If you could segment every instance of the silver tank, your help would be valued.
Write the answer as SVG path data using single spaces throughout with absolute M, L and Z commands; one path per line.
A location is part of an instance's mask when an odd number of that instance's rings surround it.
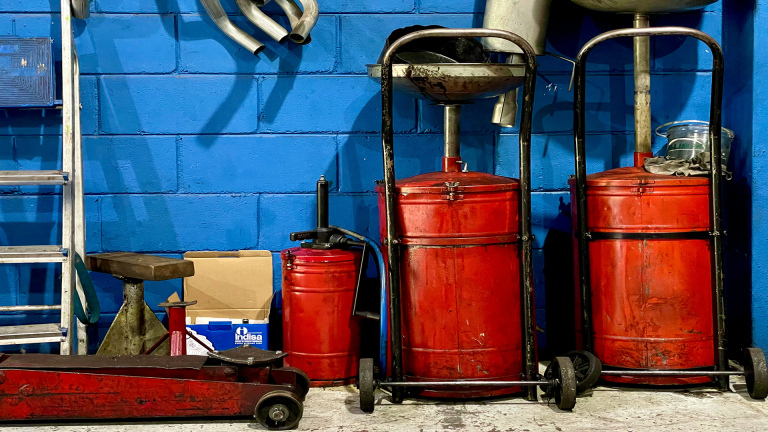
M 645 14 L 658 13 L 680 12 L 698 9 L 716 2 L 718 0 L 571 0 L 576 4 L 592 10 L 604 12 L 627 13 L 641 13 Z
M 483 27 L 489 29 L 496 29 L 509 31 L 522 37 L 532 45 L 537 55 L 543 55 L 545 50 L 546 32 L 551 0 L 487 0 L 486 5 Z M 523 53 L 517 46 L 508 41 L 495 38 L 484 38 L 483 43 L 486 48 L 491 51 L 509 53 Z

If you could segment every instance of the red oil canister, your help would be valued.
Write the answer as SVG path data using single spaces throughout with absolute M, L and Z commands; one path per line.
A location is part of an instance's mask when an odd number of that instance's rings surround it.
M 402 245 L 401 270 L 403 350 L 404 373 L 407 381 L 482 380 L 521 380 L 523 375 L 522 352 L 521 302 L 518 247 L 519 182 L 513 179 L 476 172 L 434 172 L 396 181 L 398 236 Z M 491 388 L 423 390 L 422 395 L 440 397 L 482 397 L 520 392 L 519 387 L 501 389 Z M 386 237 L 383 187 L 378 186 L 382 236 Z
M 301 369 L 309 376 L 313 387 L 351 384 L 355 381 L 358 371 L 360 336 L 360 326 L 357 318 L 353 317 L 353 306 L 361 253 L 357 251 L 338 249 L 325 250 L 297 247 L 281 252 L 282 263 L 283 329 L 283 350 L 289 354 L 285 359 L 285 365 Z
M 679 177 L 647 173 L 643 168 L 629 167 L 588 175 L 587 182 L 588 230 L 593 236 L 589 243 L 594 351 L 606 368 L 671 370 L 714 367 L 713 307 L 711 285 L 710 241 L 705 234 L 710 230 L 709 181 L 707 177 Z M 710 382 L 708 377 L 625 377 L 603 376 L 608 381 L 637 384 L 670 385 Z M 636 233 L 689 233 L 676 238 L 654 238 Z M 575 202 L 575 181 L 571 180 L 571 199 Z M 572 216 L 576 220 L 576 205 Z

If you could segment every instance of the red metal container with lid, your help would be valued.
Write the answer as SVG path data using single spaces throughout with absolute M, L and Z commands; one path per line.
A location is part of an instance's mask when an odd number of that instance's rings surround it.
M 715 358 L 710 240 L 709 179 L 705 177 L 680 177 L 652 174 L 639 167 L 615 169 L 587 176 L 588 231 L 592 237 L 589 245 L 594 351 L 606 368 L 663 370 L 713 368 Z M 711 381 L 709 377 L 655 377 L 603 376 L 605 380 L 624 383 L 661 385 L 703 383 Z M 689 238 L 664 238 L 664 233 L 690 233 Z M 576 203 L 575 180 L 570 180 L 572 201 Z M 573 221 L 577 221 L 576 206 L 573 206 Z M 633 236 L 639 234 L 661 234 L 655 239 L 653 235 Z M 574 252 L 577 257 L 577 244 L 574 238 Z M 577 276 L 577 299 L 579 289 Z
M 359 359 L 360 331 L 359 321 L 353 317 L 353 306 L 361 253 L 353 250 L 333 249 L 325 250 L 297 247 L 282 251 L 283 339 L 283 350 L 290 354 L 285 359 L 285 365 L 301 369 L 310 377 L 312 386 L 348 385 L 355 381 Z
M 521 299 L 518 245 L 519 181 L 514 179 L 475 172 L 460 172 L 453 158 L 444 158 L 444 172 L 428 173 L 397 181 L 396 188 L 399 211 L 397 216 L 402 258 L 401 282 L 404 373 L 408 381 L 483 380 L 521 380 L 524 373 L 521 321 Z M 458 388 L 421 390 L 422 395 L 440 397 L 482 397 L 520 392 L 520 387 L 500 388 Z M 386 238 L 383 187 L 378 186 L 382 236 Z

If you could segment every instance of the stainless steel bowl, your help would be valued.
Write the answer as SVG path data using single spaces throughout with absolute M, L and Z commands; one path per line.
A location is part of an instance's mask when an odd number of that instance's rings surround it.
M 439 103 L 446 102 L 467 102 L 478 99 L 493 98 L 523 85 L 525 77 L 525 65 L 517 64 L 472 64 L 461 63 L 457 64 L 393 64 L 393 82 L 394 90 L 408 94 L 416 98 L 424 99 Z M 368 75 L 375 80 L 380 82 L 381 74 L 381 64 L 376 64 L 368 65 Z
M 595 11 L 621 13 L 660 13 L 683 12 L 698 9 L 716 2 L 718 0 L 571 0 L 576 4 Z

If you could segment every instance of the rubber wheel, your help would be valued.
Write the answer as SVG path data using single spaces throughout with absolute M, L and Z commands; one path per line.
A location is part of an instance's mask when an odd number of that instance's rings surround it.
M 374 411 L 375 399 L 374 374 L 374 366 L 373 359 L 369 358 L 360 359 L 358 381 L 360 400 L 360 409 L 366 413 L 371 413 Z
M 296 388 L 296 392 L 302 399 L 306 396 L 310 388 L 310 379 L 307 374 L 303 371 L 297 368 L 291 367 L 284 367 L 280 370 L 287 370 L 295 372 L 297 376 Z
M 589 351 L 575 350 L 567 353 L 566 356 L 571 360 L 576 374 L 577 386 L 577 393 L 580 394 L 594 387 L 601 375 L 602 369 L 602 364 L 596 356 Z
M 272 391 L 264 395 L 259 401 L 256 406 L 254 415 L 257 421 L 262 425 L 272 430 L 286 430 L 293 429 L 297 427 L 303 415 L 303 405 L 298 399 L 296 394 L 285 391 Z
M 752 399 L 765 399 L 768 395 L 768 367 L 764 353 L 760 348 L 747 348 L 745 354 L 744 369 L 748 393 Z
M 548 381 L 556 381 L 555 385 L 547 386 L 546 395 L 548 399 L 554 397 L 557 407 L 561 410 L 568 411 L 573 409 L 576 403 L 577 387 L 576 373 L 571 360 L 567 357 L 555 357 L 545 371 L 544 378 Z

